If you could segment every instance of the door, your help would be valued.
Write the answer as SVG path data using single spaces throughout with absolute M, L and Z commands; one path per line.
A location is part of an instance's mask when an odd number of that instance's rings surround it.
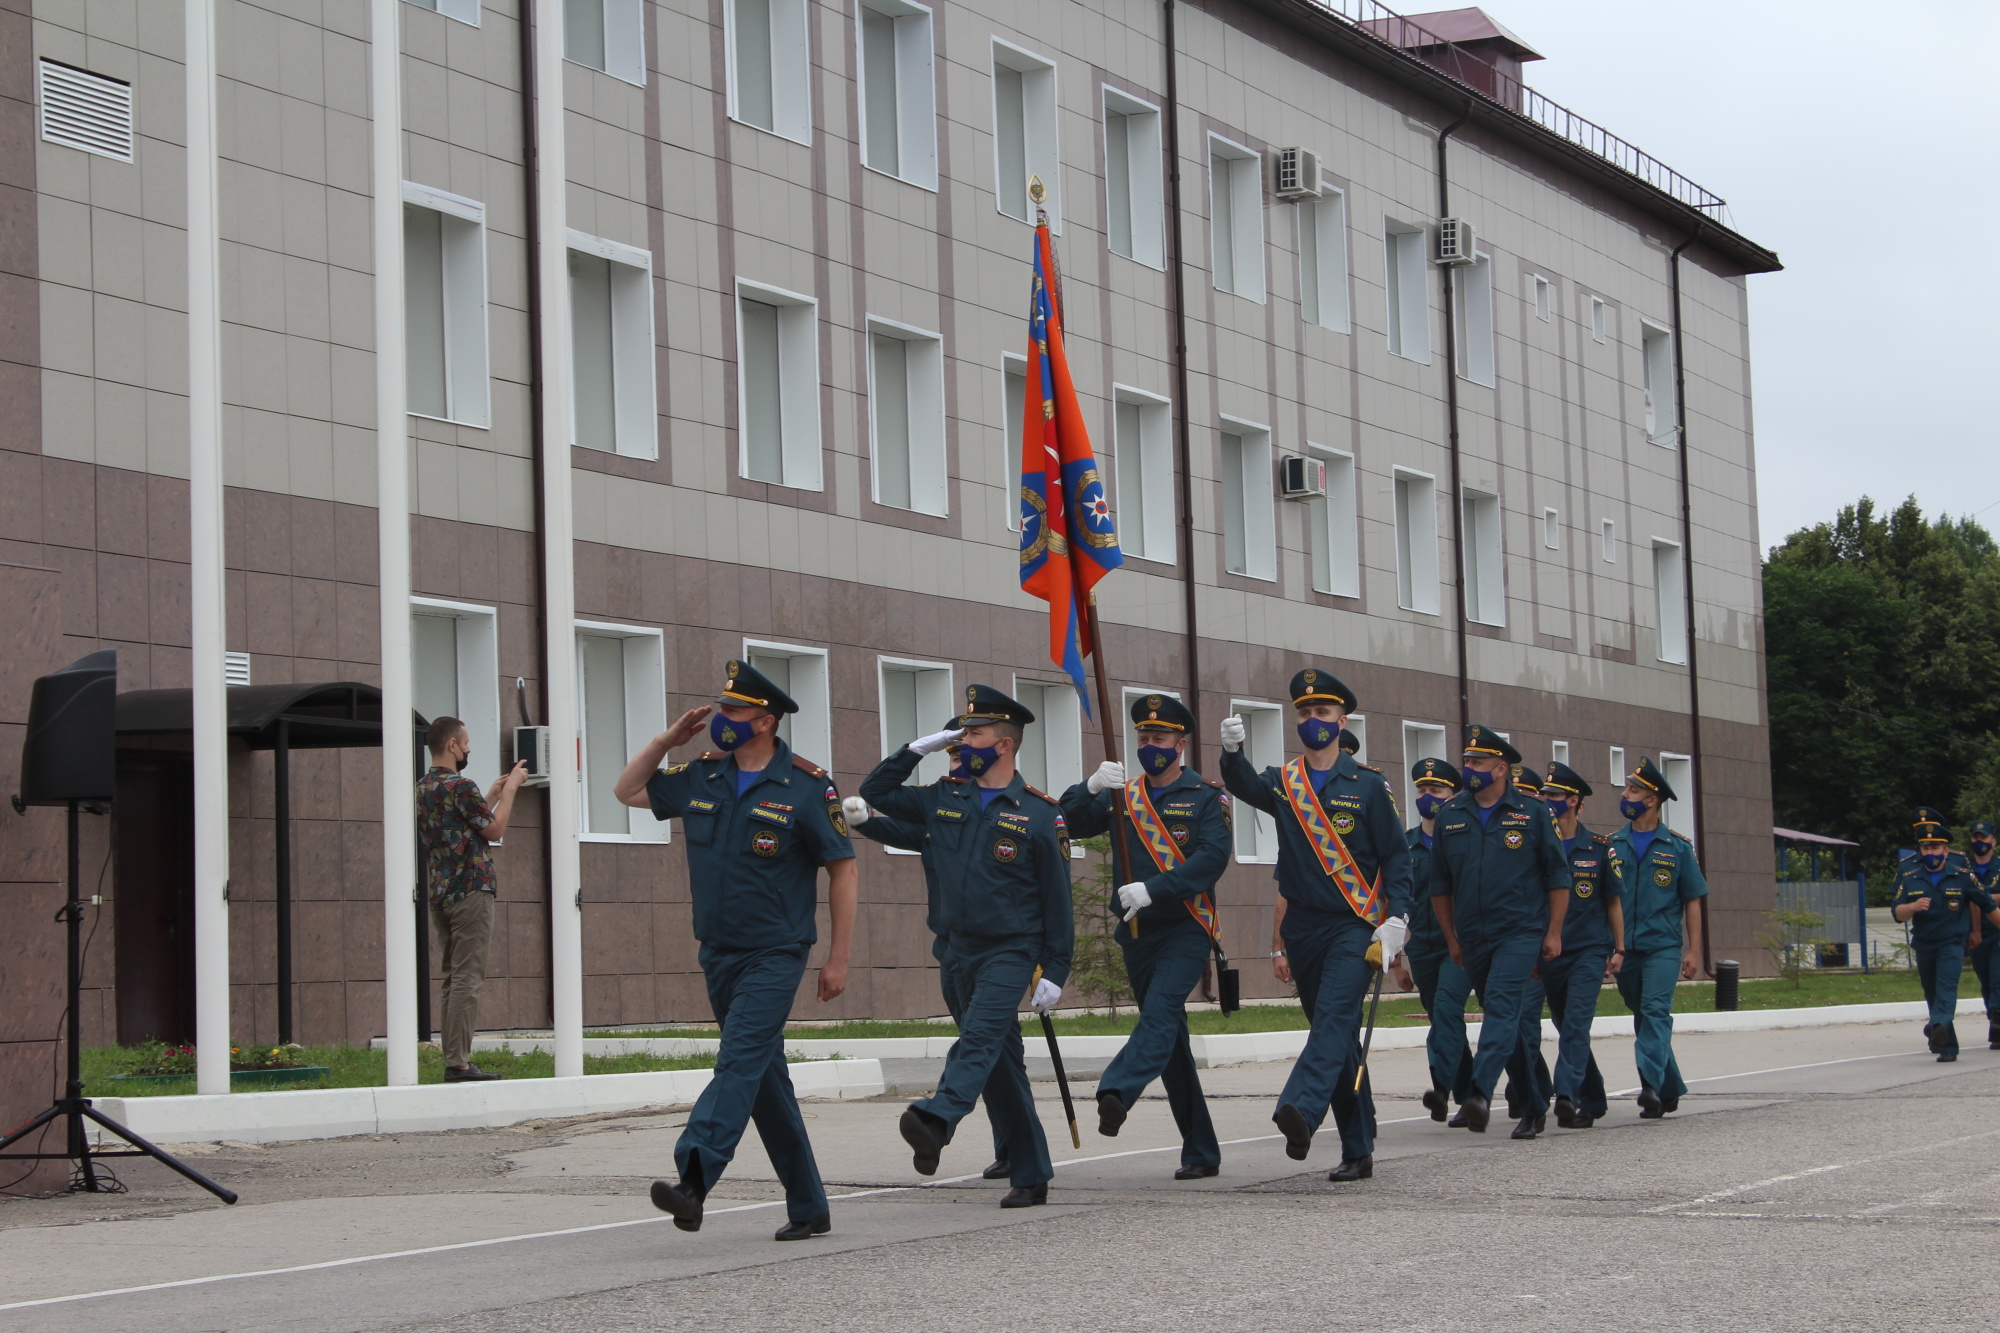
M 115 967 L 118 1042 L 127 1045 L 156 1040 L 174 1044 L 192 1043 L 195 1036 L 194 864 L 193 763 L 190 755 L 175 752 L 121 750 L 117 757 L 116 794 L 113 810 Z

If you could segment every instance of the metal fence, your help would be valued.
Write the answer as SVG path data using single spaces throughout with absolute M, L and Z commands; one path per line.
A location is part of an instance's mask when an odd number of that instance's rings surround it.
M 1855 881 L 1824 881 L 1780 882 L 1776 884 L 1778 909 L 1787 912 L 1804 911 L 1818 915 L 1823 923 L 1811 932 L 1815 937 L 1834 943 L 1862 941 L 1860 895 Z

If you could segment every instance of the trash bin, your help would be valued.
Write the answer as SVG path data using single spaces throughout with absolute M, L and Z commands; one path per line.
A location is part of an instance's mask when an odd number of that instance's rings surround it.
M 1735 1012 L 1739 1006 L 1739 991 L 1740 963 L 1734 960 L 1719 960 L 1715 968 L 1715 1010 Z

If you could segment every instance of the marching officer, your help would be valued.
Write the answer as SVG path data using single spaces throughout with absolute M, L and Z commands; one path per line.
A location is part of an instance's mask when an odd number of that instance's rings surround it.
M 1273 1114 L 1292 1160 L 1303 1160 L 1330 1106 L 1340 1129 L 1342 1161 L 1328 1179 L 1349 1182 L 1371 1178 L 1375 1122 L 1372 1089 L 1365 1077 L 1355 1086 L 1363 1002 L 1370 980 L 1369 944 L 1380 943 L 1381 967 L 1393 964 L 1404 950 L 1411 907 L 1408 844 L 1386 784 L 1378 774 L 1363 771 L 1335 743 L 1358 699 L 1330 673 L 1310 666 L 1294 676 L 1290 689 L 1304 755 L 1258 773 L 1241 753 L 1247 730 L 1240 716 L 1222 722 L 1222 777 L 1230 794 L 1275 818 L 1279 841 L 1276 875 L 1279 887 L 1273 930 L 1274 973 L 1280 982 L 1296 981 L 1312 1029 Z
M 1538 964 L 1560 955 L 1563 917 L 1570 888 L 1554 823 L 1545 805 L 1512 789 L 1509 766 L 1520 763 L 1519 751 L 1491 728 L 1476 724 L 1467 728 L 1460 771 L 1465 790 L 1437 812 L 1429 891 L 1449 950 L 1481 997 L 1484 1016 L 1469 1089 L 1461 1115 L 1467 1129 L 1484 1133 L 1490 1117 L 1490 1099 L 1503 1069 L 1520 1048 L 1522 1029 L 1531 998 L 1538 1027 L 1540 987 L 1533 977 Z M 1541 1091 L 1536 1079 L 1517 1080 L 1525 1114 L 1513 1137 L 1534 1138 L 1547 1108 L 1533 1106 Z
M 1979 983 L 1988 1021 L 1989 1049 L 2000 1050 L 2000 931 L 1986 930 L 1979 918 L 1974 916 L 1971 951 L 1972 966 Z M 1991 895 L 2000 893 L 2000 858 L 1995 858 L 1996 828 L 1994 822 L 1982 819 L 1974 822 L 1969 829 L 1969 868 L 1982 887 Z
M 1032 1008 L 1045 1014 L 1059 999 L 1070 970 L 1074 940 L 1067 830 L 1056 801 L 1026 785 L 1016 771 L 1016 754 L 1033 713 L 995 688 L 977 684 L 967 687 L 967 708 L 950 730 L 918 739 L 883 759 L 862 783 L 861 797 L 893 819 L 921 826 L 937 888 L 936 930 L 942 943 L 940 989 L 960 1029 L 933 1096 L 910 1104 L 899 1123 L 919 1174 L 934 1175 L 943 1149 L 981 1094 L 1006 1146 L 1012 1187 L 1001 1205 L 1013 1209 L 1044 1204 L 1053 1170 L 1044 1133 L 1034 1109 L 1017 1018 L 1020 999 L 1033 987 Z M 967 779 L 947 777 L 925 786 L 904 786 L 922 756 L 958 742 Z
M 1553 762 L 1540 790 L 1554 818 L 1571 879 L 1571 893 L 1564 916 L 1562 954 L 1541 964 L 1540 972 L 1551 1015 L 1559 1030 L 1558 1056 L 1553 1075 L 1556 1123 L 1565 1128 L 1588 1128 L 1608 1111 L 1606 1087 L 1591 1049 L 1591 1030 L 1603 981 L 1619 972 L 1624 953 L 1624 922 L 1619 881 L 1609 873 L 1610 839 L 1581 825 L 1580 814 L 1593 789 L 1573 768 Z
M 1233 843 L 1228 795 L 1183 765 L 1194 716 L 1177 698 L 1157 693 L 1135 699 L 1130 710 L 1141 776 L 1127 782 L 1123 764 L 1109 761 L 1061 797 L 1063 815 L 1073 836 L 1091 837 L 1116 829 L 1125 842 L 1125 865 L 1133 880 L 1116 888 L 1111 909 L 1123 917 L 1115 933 L 1141 1014 L 1131 1036 L 1102 1076 L 1096 1096 L 1101 1134 L 1114 1137 L 1147 1086 L 1160 1079 L 1184 1143 L 1177 1181 L 1216 1176 L 1221 1154 L 1192 1055 L 1185 1005 L 1220 940 L 1215 885 L 1229 863 Z
M 1620 812 L 1628 822 L 1612 835 L 1609 856 L 1620 888 L 1626 926 L 1626 953 L 1615 977 L 1621 994 L 1635 1019 L 1634 1054 L 1642 1084 L 1638 1099 L 1641 1118 L 1656 1119 L 1675 1111 L 1686 1088 L 1671 1048 L 1673 994 L 1679 981 L 1693 979 L 1699 969 L 1703 903 L 1708 891 L 1693 845 L 1662 822 L 1663 803 L 1678 798 L 1650 757 L 1643 757 L 1621 793 Z
M 822 1003 L 844 992 L 857 900 L 857 876 L 838 791 L 825 770 L 793 752 L 776 734 L 780 718 L 799 709 L 787 694 L 748 664 L 731 659 L 716 705 L 688 710 L 630 760 L 613 789 L 621 803 L 683 822 L 695 929 L 711 1005 L 723 1033 L 713 1078 L 701 1094 L 674 1151 L 679 1181 L 655 1180 L 650 1197 L 684 1231 L 700 1230 L 704 1199 L 732 1160 L 747 1125 L 753 1120 L 786 1192 L 788 1223 L 775 1234 L 779 1241 L 804 1239 L 830 1230 L 829 1206 L 788 1073 L 781 1037 L 814 942 L 818 870 L 826 867 L 832 939 L 816 988 Z M 666 751 L 695 737 L 705 718 L 717 751 L 662 769 Z
M 1411 769 L 1418 823 L 1406 832 L 1414 894 L 1410 937 L 1404 956 L 1393 969 L 1402 990 L 1416 989 L 1430 1024 L 1426 1047 L 1432 1085 L 1421 1098 L 1433 1121 L 1444 1122 L 1454 1099 L 1462 1106 L 1471 1084 L 1471 1058 L 1466 1035 L 1465 1006 L 1470 987 L 1463 969 L 1451 960 L 1427 891 L 1437 810 L 1461 789 L 1459 770 L 1440 758 L 1419 759 Z
M 1546 993 L 1539 967 L 1531 976 L 1522 1000 L 1520 1045 L 1508 1062 L 1504 1096 L 1508 1118 L 1517 1122 L 1511 1138 L 1534 1139 L 1545 1127 L 1546 1116 L 1553 1096 L 1553 1081 L 1549 1067 L 1542 1054 L 1542 1018 Z M 1509 766 L 1509 785 L 1514 792 L 1532 801 L 1541 799 L 1541 776 L 1535 769 L 1521 762 Z M 1532 1091 L 1524 1096 L 1521 1089 L 1531 1087 Z
M 1950 831 L 1938 810 L 1919 806 L 1912 821 L 1918 855 L 1901 859 L 1891 911 L 1894 920 L 1909 923 L 1919 977 L 1930 1014 L 1923 1033 L 1939 1062 L 1955 1062 L 1959 1050 L 1955 1024 L 1958 989 L 1965 958 L 1966 942 L 1977 914 L 2000 928 L 2000 912 L 1963 857 L 1949 849 Z

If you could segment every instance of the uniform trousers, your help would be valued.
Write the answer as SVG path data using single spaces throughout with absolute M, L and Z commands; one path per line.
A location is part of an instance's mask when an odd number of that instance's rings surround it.
M 1567 1098 L 1584 1114 L 1598 1118 L 1609 1111 L 1604 1079 L 1591 1051 L 1591 1028 L 1595 1015 L 1609 949 L 1592 945 L 1574 953 L 1567 952 L 1541 964 L 1540 970 L 1551 1017 L 1559 1031 L 1558 1057 L 1553 1070 L 1553 1095 Z
M 1673 995 L 1680 979 L 1682 956 L 1678 948 L 1671 948 L 1627 953 L 1616 979 L 1618 988 L 1635 1020 L 1634 1058 L 1642 1081 L 1665 1099 L 1678 1098 L 1687 1091 L 1671 1047 Z
M 1358 1092 L 1354 1086 L 1364 1002 L 1375 974 L 1364 958 L 1375 927 L 1354 913 L 1323 914 L 1306 912 L 1293 905 L 1283 919 L 1281 933 L 1303 1006 L 1312 1023 L 1308 1038 L 1279 1099 L 1296 1107 L 1316 1132 L 1330 1108 L 1338 1125 L 1343 1161 L 1372 1155 L 1376 1122 L 1371 1081 L 1364 1076 Z
M 1984 1005 L 1989 1021 L 1989 1029 L 2000 1024 L 2000 934 L 1987 923 L 1983 929 L 1981 943 L 1971 950 L 1972 967 L 1979 982 Z
M 1550 1069 L 1542 1053 L 1542 1019 L 1546 991 L 1541 977 L 1532 974 L 1524 990 L 1520 1010 L 1519 1042 L 1507 1065 L 1506 1099 L 1509 1117 L 1516 1119 L 1546 1115 L 1552 1101 L 1554 1086 Z
M 1473 1059 L 1472 1090 L 1490 1102 L 1500 1075 L 1521 1048 L 1521 1024 L 1532 999 L 1534 1012 L 1539 1016 L 1541 989 L 1533 976 L 1544 934 L 1537 928 L 1489 939 L 1469 940 L 1460 937 L 1465 970 L 1481 1002 L 1483 1013 L 1480 1039 Z M 1531 1105 L 1540 1088 L 1531 1078 L 1518 1091 L 1530 1105 L 1530 1113 L 1540 1113 Z
M 1187 923 L 1145 930 L 1138 938 L 1120 941 L 1126 967 L 1140 1012 L 1134 1031 L 1106 1069 L 1097 1093 L 1115 1092 L 1126 1109 L 1133 1107 L 1151 1082 L 1160 1079 L 1183 1141 L 1182 1165 L 1217 1165 L 1221 1162 L 1218 1142 L 1197 1074 L 1186 1019 L 1186 998 L 1201 978 L 1211 951 L 1210 936 L 1190 918 Z
M 712 1189 L 733 1157 L 748 1124 L 753 1121 L 785 1192 L 789 1221 L 808 1222 L 828 1213 L 829 1206 L 789 1075 L 783 1045 L 784 1025 L 803 977 L 810 945 L 753 950 L 724 950 L 703 946 L 700 957 L 711 1005 L 722 1032 L 713 1078 L 700 1095 L 674 1151 L 681 1177 L 703 1195 Z
M 1471 985 L 1463 969 L 1451 961 L 1448 952 L 1441 948 L 1408 951 L 1410 971 L 1429 1022 L 1426 1050 L 1433 1087 L 1462 1104 L 1471 1086 L 1471 1057 L 1466 1034 L 1465 1008 Z
M 1018 1020 L 1021 1002 L 1033 981 L 1036 949 L 1026 944 L 952 941 L 941 959 L 940 978 L 943 997 L 960 1030 L 933 1095 L 912 1105 L 944 1122 L 947 1143 L 981 1096 L 1010 1166 L 1010 1183 L 1018 1188 L 1044 1184 L 1054 1176 L 1045 1134 L 1034 1107 Z
M 1931 946 L 1917 944 L 1914 949 L 1920 983 L 1929 1008 L 1927 1035 L 1934 1035 L 1938 1052 L 1956 1054 L 1959 1048 L 1955 1022 L 1959 984 L 1964 964 L 1965 946 L 1962 942 Z

